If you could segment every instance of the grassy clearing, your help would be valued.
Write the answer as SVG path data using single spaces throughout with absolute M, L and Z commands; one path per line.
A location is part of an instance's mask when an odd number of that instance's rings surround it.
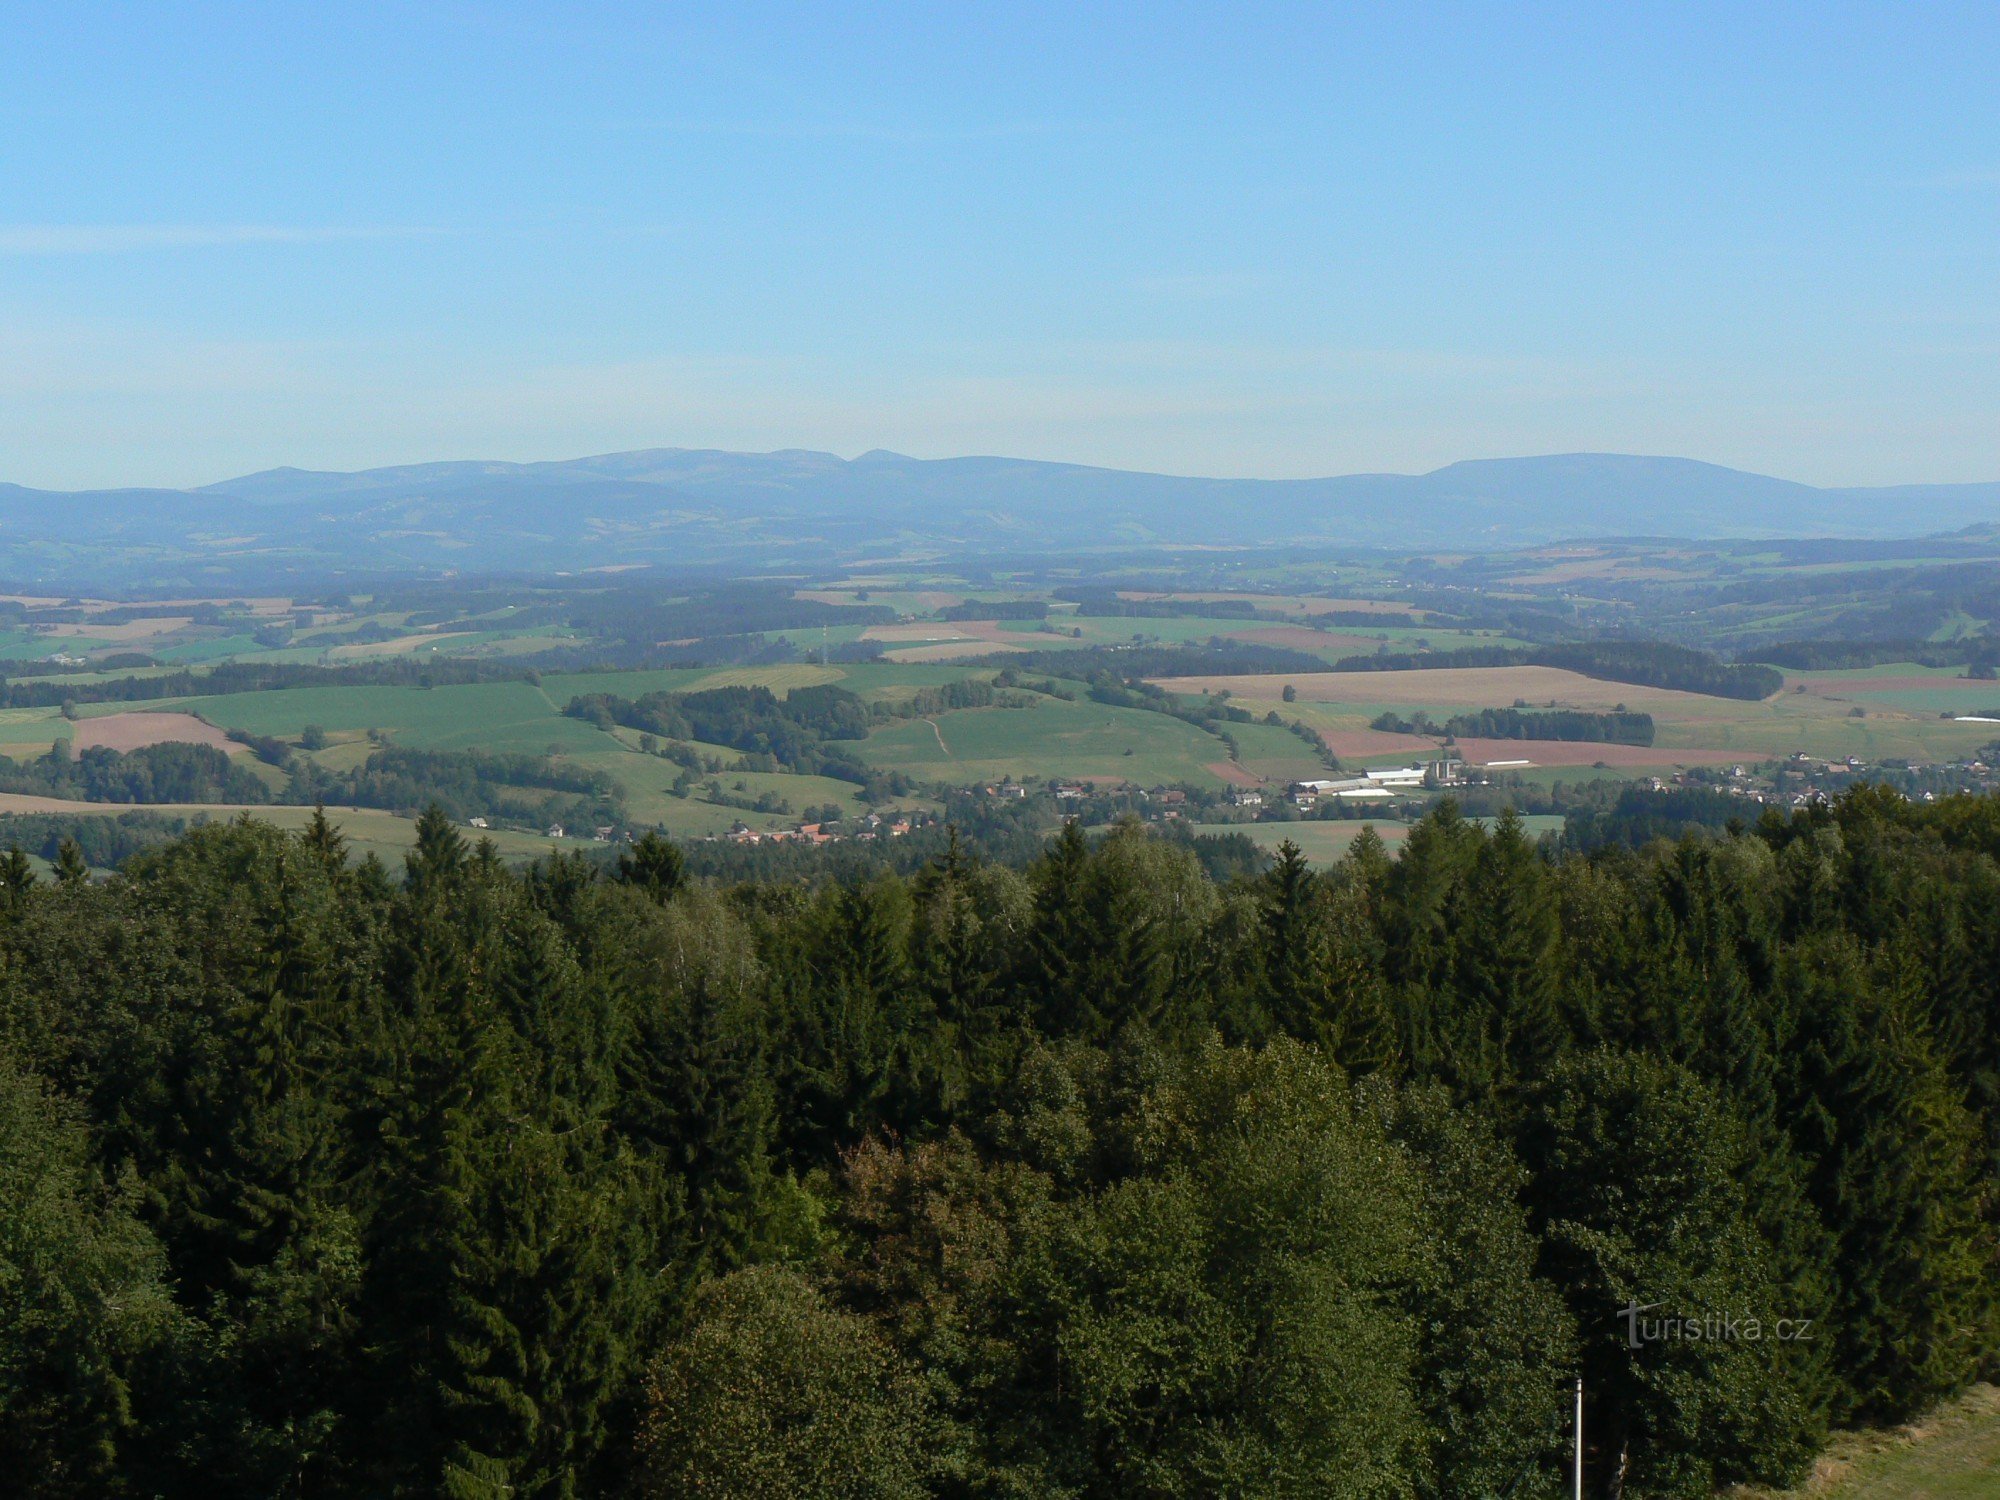
M 960 710 L 879 729 L 858 747 L 860 757 L 884 770 L 901 770 L 918 779 L 968 784 L 1014 777 L 1070 777 L 1133 781 L 1144 786 L 1177 781 L 1216 786 L 1224 780 L 1208 768 L 1228 758 L 1222 742 L 1177 719 L 1141 710 L 1118 709 L 1098 704 L 1039 700 L 1032 708 Z
M 300 807 L 176 804 L 146 805 L 60 802 L 55 799 L 9 797 L 0 799 L 0 842 L 4 842 L 7 812 L 60 813 L 112 817 L 138 810 L 194 821 L 220 821 L 243 815 L 293 832 L 306 826 L 314 810 Z M 328 818 L 349 839 L 350 854 L 358 860 L 371 852 L 393 864 L 416 844 L 415 820 L 385 810 L 330 808 Z M 503 858 L 513 861 L 530 859 L 558 849 L 597 847 L 588 836 L 555 841 L 542 836 L 496 829 L 489 834 Z M 461 829 L 470 841 L 482 836 L 479 830 Z
M 839 682 L 846 669 L 812 663 L 790 663 L 774 665 L 728 668 L 665 669 L 584 673 L 552 673 L 541 676 L 541 688 L 558 712 L 575 696 L 601 693 L 634 699 L 655 692 L 690 692 L 729 686 L 762 686 L 782 697 L 794 688 Z
M 1274 853 L 1287 838 L 1297 845 L 1313 867 L 1323 870 L 1346 856 L 1365 825 L 1371 827 L 1391 849 L 1399 848 L 1410 832 L 1410 825 L 1385 817 L 1367 821 L 1305 821 L 1289 823 L 1190 824 L 1190 831 L 1198 835 L 1245 835 L 1266 852 Z
M 281 737 L 294 737 L 309 723 L 334 731 L 382 730 L 402 746 L 424 749 L 587 754 L 613 745 L 607 736 L 583 721 L 563 717 L 542 690 L 525 682 L 494 682 L 431 688 L 367 686 L 288 689 L 181 700 L 176 704 L 222 727 Z
M 970 679 L 991 679 L 994 669 L 973 669 L 945 664 L 906 664 L 862 663 L 836 668 L 842 673 L 840 685 L 868 701 L 890 703 L 907 700 L 917 689 L 928 687 L 938 687 Z
M 18 708 L 0 710 L 0 754 L 16 761 L 31 759 L 46 753 L 57 740 L 70 738 L 72 728 L 56 708 Z
M 830 778 L 779 773 L 725 771 L 716 775 L 726 794 L 754 799 L 771 792 L 791 805 L 790 814 L 759 813 L 701 801 L 699 790 L 690 797 L 676 797 L 670 789 L 683 768 L 670 761 L 633 750 L 579 760 L 583 766 L 610 774 L 624 791 L 626 820 L 637 826 L 658 825 L 678 837 L 701 837 L 725 832 L 739 820 L 757 829 L 794 825 L 807 809 L 833 803 L 850 816 L 864 811 L 854 784 Z
M 1390 817 L 1349 820 L 1314 820 L 1236 824 L 1225 823 L 1189 825 L 1195 834 L 1243 834 L 1267 852 L 1275 852 L 1287 839 L 1297 846 L 1313 866 L 1323 869 L 1345 857 L 1364 827 L 1371 827 L 1393 852 L 1408 838 L 1412 825 Z M 1521 820 L 1531 840 L 1547 832 L 1561 832 L 1564 820 L 1560 815 L 1529 815 Z M 1476 819 L 1491 828 L 1495 819 Z
M 1805 1485 L 1785 1493 L 1751 1489 L 1733 1492 L 1735 1500 L 2000 1500 L 2000 1388 L 1984 1384 L 1909 1426 L 1882 1433 L 1844 1434 L 1836 1438 Z
M 1262 724 L 1234 724 L 1226 727 L 1239 748 L 1239 764 L 1246 770 L 1270 782 L 1279 783 L 1308 779 L 1326 774 L 1325 766 L 1315 751 L 1289 729 Z

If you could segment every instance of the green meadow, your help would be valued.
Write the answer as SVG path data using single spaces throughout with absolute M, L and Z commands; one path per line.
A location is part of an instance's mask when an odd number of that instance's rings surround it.
M 880 769 L 902 771 L 917 779 L 969 784 L 1004 778 L 1063 777 L 1127 780 L 1146 785 L 1175 782 L 1217 785 L 1225 779 L 1209 768 L 1227 760 L 1221 741 L 1180 720 L 1149 711 L 1040 698 L 1032 707 L 964 709 L 895 724 L 876 731 L 857 748 L 861 759 Z

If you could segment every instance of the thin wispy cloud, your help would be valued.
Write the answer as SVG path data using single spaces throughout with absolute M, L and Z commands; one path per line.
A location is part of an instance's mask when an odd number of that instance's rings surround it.
M 1067 136 L 1104 127 L 1091 121 L 1048 119 L 1018 119 L 960 126 L 934 126 L 823 118 L 815 119 L 634 119 L 607 121 L 604 128 L 616 132 L 647 132 L 791 142 L 848 142 L 905 147 L 956 145 Z
M 0 255 L 27 256 L 107 255 L 166 250 L 265 245 L 314 245 L 347 242 L 427 237 L 441 232 L 430 228 L 382 226 L 322 226 L 159 224 L 89 225 L 60 224 L 0 225 Z

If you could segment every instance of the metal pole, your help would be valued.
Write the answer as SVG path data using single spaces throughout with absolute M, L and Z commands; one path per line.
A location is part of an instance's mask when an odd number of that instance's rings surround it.
M 1583 1380 L 1579 1375 L 1575 1387 L 1575 1412 L 1574 1425 L 1575 1437 L 1574 1460 L 1574 1500 L 1583 1500 L 1584 1489 L 1583 1470 L 1584 1455 L 1583 1434 Z

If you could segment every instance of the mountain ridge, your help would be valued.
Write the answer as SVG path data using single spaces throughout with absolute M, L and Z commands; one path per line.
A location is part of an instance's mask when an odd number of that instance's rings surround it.
M 1907 538 L 2000 522 L 2000 482 L 1827 488 L 1675 456 L 1579 453 L 1462 460 L 1422 474 L 1367 473 L 1290 480 L 1186 476 L 984 454 L 924 460 L 876 448 L 851 459 L 807 448 L 747 454 L 723 449 L 659 447 L 547 461 L 450 460 L 340 472 L 283 466 L 187 489 L 38 490 L 0 483 L 0 574 L 41 578 L 66 568 L 85 579 L 155 570 L 272 568 L 347 572 L 564 571 L 620 563 L 761 567 L 828 563 L 873 552 L 1071 552 L 1134 547 L 1291 545 L 1479 548 L 1622 536 L 1734 539 L 1792 537 Z

